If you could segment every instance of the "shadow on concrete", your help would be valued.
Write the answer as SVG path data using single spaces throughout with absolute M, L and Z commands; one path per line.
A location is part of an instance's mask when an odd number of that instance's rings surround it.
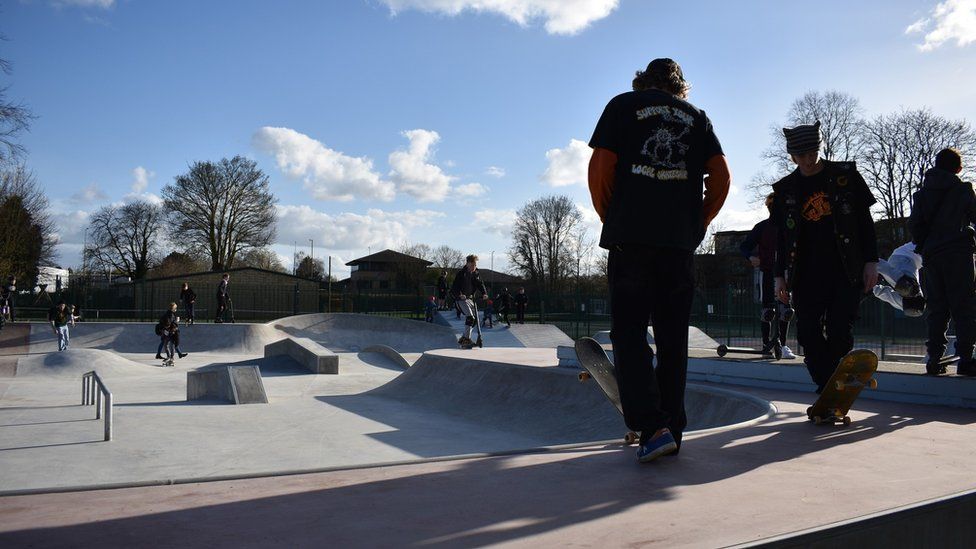
M 278 377 L 302 375 L 311 375 L 311 373 L 292 358 L 285 356 L 274 356 L 270 357 L 242 360 L 234 362 L 215 362 L 207 365 L 207 368 L 216 368 L 222 366 L 232 366 L 257 365 L 261 372 L 262 377 Z
M 223 406 L 232 404 L 231 402 L 215 399 L 201 399 L 191 401 L 183 400 L 148 402 L 139 402 L 116 404 L 113 406 L 120 407 L 145 407 L 168 406 L 190 406 L 194 407 L 209 406 Z
M 955 414 L 936 411 L 928 418 L 901 417 L 894 405 L 864 406 L 875 414 L 846 429 L 810 425 L 800 412 L 783 413 L 762 424 L 687 440 L 679 457 L 661 459 L 650 465 L 636 464 L 632 447 L 612 446 L 582 450 L 549 451 L 537 457 L 509 456 L 453 462 L 449 465 L 400 467 L 395 473 L 341 472 L 311 476 L 254 480 L 242 494 L 226 486 L 196 487 L 186 492 L 214 492 L 210 499 L 195 505 L 192 498 L 182 503 L 193 508 L 158 512 L 158 504 L 179 488 L 153 488 L 158 493 L 142 495 L 147 515 L 91 522 L 61 527 L 21 530 L 0 535 L 0 544 L 8 546 L 31 544 L 50 547 L 61 543 L 114 544 L 122 540 L 151 539 L 156 546 L 266 544 L 293 546 L 324 544 L 338 546 L 469 547 L 510 542 L 608 517 L 641 505 L 678 498 L 681 487 L 719 482 L 771 464 L 862 441 L 927 421 L 945 421 Z M 117 496 L 110 491 L 84 494 L 85 502 L 94 508 Z M 213 504 L 220 496 L 247 498 L 247 501 Z M 308 509 L 319 509 L 324 513 L 310 518 Z
M 404 368 L 398 365 L 391 359 L 378 352 L 357 352 L 357 358 L 364 363 L 381 368 L 398 372 L 403 372 Z

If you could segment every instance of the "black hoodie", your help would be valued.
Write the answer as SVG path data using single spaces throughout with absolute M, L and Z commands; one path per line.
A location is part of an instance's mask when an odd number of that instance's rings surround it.
M 927 259 L 939 254 L 956 251 L 971 252 L 976 251 L 976 244 L 970 224 L 976 222 L 976 195 L 971 184 L 961 181 L 954 173 L 938 168 L 934 168 L 927 171 L 924 177 L 922 188 L 913 195 L 913 207 L 909 220 L 909 228 L 918 253 Z

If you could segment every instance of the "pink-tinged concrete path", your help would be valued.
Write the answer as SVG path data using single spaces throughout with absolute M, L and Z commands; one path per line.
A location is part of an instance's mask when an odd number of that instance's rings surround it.
M 780 414 L 758 425 L 688 439 L 680 456 L 641 466 L 634 462 L 633 448 L 612 444 L 537 454 L 435 462 L 237 481 L 0 498 L 0 546 L 173 547 L 307 547 L 404 546 L 445 547 L 489 545 L 603 547 L 637 546 L 714 547 L 746 542 L 890 509 L 976 487 L 976 415 L 974 411 L 861 400 L 852 415 L 856 423 L 849 428 L 814 426 L 803 415 L 810 394 L 746 390 L 774 402 Z

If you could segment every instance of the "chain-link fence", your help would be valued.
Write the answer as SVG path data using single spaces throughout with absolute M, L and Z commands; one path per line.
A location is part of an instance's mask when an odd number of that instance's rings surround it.
M 229 312 L 237 322 L 264 322 L 291 315 L 324 312 L 362 313 L 423 320 L 425 304 L 431 292 L 420 295 L 383 292 L 356 292 L 322 289 L 303 291 L 296 285 L 255 285 L 237 284 L 232 287 L 232 302 Z M 130 285 L 103 289 L 66 288 L 61 294 L 17 294 L 14 300 L 14 315 L 19 320 L 44 320 L 52 304 L 63 297 L 67 303 L 75 305 L 85 321 L 155 321 L 165 310 L 165 304 L 173 300 L 183 309 L 172 289 L 146 287 L 135 293 Z M 758 348 L 761 344 L 761 308 L 753 288 L 744 284 L 723 289 L 696 289 L 691 316 L 691 324 L 701 329 L 715 340 L 726 345 Z M 903 356 L 910 360 L 925 354 L 925 318 L 912 318 L 869 295 L 860 305 L 860 317 L 855 326 L 856 346 L 875 350 L 882 358 L 897 359 Z M 574 339 L 610 329 L 610 304 L 608 295 L 561 294 L 537 295 L 529 293 L 525 322 L 554 324 Z M 206 301 L 196 305 L 195 316 L 197 322 L 213 321 L 215 305 Z M 786 342 L 796 351 L 800 352 L 792 325 Z M 514 321 L 514 305 L 509 316 Z

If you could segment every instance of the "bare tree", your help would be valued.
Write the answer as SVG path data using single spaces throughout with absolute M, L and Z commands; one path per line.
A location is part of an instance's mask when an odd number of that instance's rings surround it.
M 217 162 L 197 162 L 191 165 L 188 173 L 178 176 L 174 183 L 163 188 L 162 193 L 167 209 L 171 211 L 174 224 L 180 240 L 187 243 L 188 249 L 210 257 L 212 271 L 219 271 L 231 268 L 240 253 L 252 248 L 259 248 L 272 244 L 276 231 L 275 196 L 270 192 L 268 178 L 257 166 L 256 162 L 239 156 Z
M 964 166 L 971 166 L 976 145 L 976 134 L 966 120 L 950 120 L 934 114 L 928 109 L 916 109 L 878 116 L 868 122 L 864 130 L 864 147 L 860 167 L 878 202 L 881 213 L 887 219 L 901 219 L 910 214 L 912 195 L 920 186 L 924 172 L 933 166 L 936 152 L 948 147 L 957 147 L 964 154 Z
M 580 283 L 581 277 L 588 276 L 594 260 L 593 253 L 596 243 L 595 239 L 590 237 L 588 228 L 584 224 L 580 223 L 570 235 L 567 248 L 570 264 L 573 266 L 577 287 Z
M 25 281 L 29 281 L 36 277 L 38 267 L 53 265 L 58 235 L 54 220 L 50 213 L 48 200 L 33 173 L 20 164 L 0 171 L 0 204 L 4 204 L 4 216 L 0 225 L 4 227 L 5 240 L 0 258 L 0 273 L 12 274 Z
M 135 279 L 143 279 L 150 268 L 159 262 L 164 228 L 165 216 L 161 206 L 145 201 L 140 201 L 120 206 L 109 205 L 98 210 L 91 216 L 88 229 L 88 240 L 84 250 L 85 262 L 98 269 L 114 271 Z
M 550 292 L 559 290 L 568 273 L 572 273 L 576 266 L 571 264 L 569 248 L 573 233 L 582 222 L 582 215 L 572 200 L 566 196 L 555 195 L 538 199 L 526 204 L 517 212 L 512 234 L 513 242 L 509 252 L 512 263 L 518 271 L 544 291 Z
M 319 258 L 314 258 L 303 253 L 305 252 L 299 252 L 298 257 L 298 262 L 296 270 L 296 276 L 321 282 L 326 279 L 326 274 L 323 260 Z
M 405 254 L 414 257 L 427 261 L 431 261 L 433 256 L 433 251 L 430 246 L 424 243 L 413 244 L 404 243 L 397 251 Z
M 433 249 L 429 260 L 433 262 L 433 266 L 443 269 L 458 269 L 464 264 L 466 255 L 461 251 L 445 244 Z
M 244 251 L 239 255 L 235 261 L 238 266 L 255 268 L 284 273 L 288 272 L 276 253 L 267 248 L 252 248 Z
M 822 141 L 821 156 L 828 160 L 857 160 L 863 144 L 861 129 L 863 125 L 863 110 L 857 98 L 843 92 L 829 90 L 827 91 L 811 91 L 794 101 L 787 113 L 785 124 L 771 126 L 771 144 L 763 152 L 761 156 L 767 165 L 767 170 L 754 176 L 748 187 L 753 203 L 761 202 L 769 192 L 769 185 L 788 173 L 794 168 L 786 149 L 785 139 L 781 128 L 820 121 Z
M 165 256 L 150 272 L 151 277 L 156 278 L 169 277 L 201 272 L 207 270 L 207 265 L 205 261 L 195 257 L 179 252 L 174 251 Z
M 0 167 L 6 167 L 14 164 L 23 153 L 24 149 L 17 139 L 22 132 L 29 131 L 31 122 L 35 117 L 24 104 L 13 101 L 6 96 L 10 86 L 0 86 Z M 12 73 L 12 66 L 8 60 L 0 58 L 0 73 L 8 75 Z M 6 39 L 0 35 L 0 42 Z
M 715 234 L 724 230 L 723 224 L 719 222 L 712 222 L 708 227 L 704 238 L 694 253 L 698 255 L 715 254 L 716 252 L 715 239 Z

